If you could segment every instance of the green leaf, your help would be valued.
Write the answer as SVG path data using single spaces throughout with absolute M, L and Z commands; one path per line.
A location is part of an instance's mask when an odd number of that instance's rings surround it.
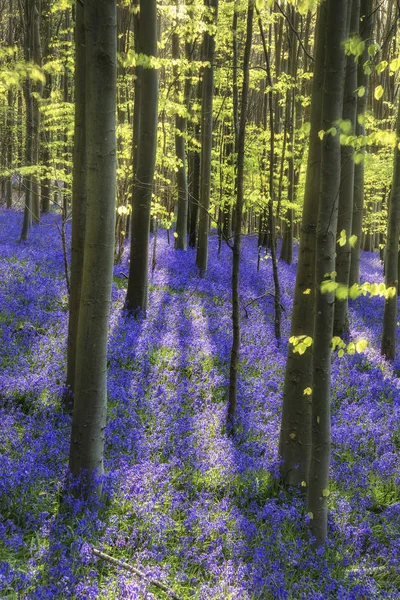
M 356 349 L 357 353 L 361 353 L 365 350 L 368 345 L 368 341 L 364 339 L 357 341 L 356 343 Z
M 382 97 L 384 93 L 384 87 L 383 89 L 382 85 L 379 85 L 375 88 L 374 95 L 375 99 L 378 100 Z
M 327 281 L 322 282 L 321 287 L 321 292 L 322 294 L 331 293 L 335 291 L 338 285 L 337 282 L 335 282 L 331 280 L 327 280 Z
M 302 355 L 304 354 L 307 348 L 307 346 L 302 342 L 296 346 L 296 352 Z
M 345 229 L 343 229 L 342 231 L 341 229 L 340 236 L 338 242 L 339 246 L 341 247 L 345 246 L 347 239 L 347 234 Z
M 363 97 L 365 95 L 366 91 L 366 90 L 365 86 L 360 86 L 357 91 L 358 97 Z
M 390 64 L 390 71 L 394 72 L 399 70 L 400 68 L 400 57 L 393 59 Z
M 382 61 L 376 65 L 376 70 L 378 74 L 380 74 L 386 69 L 388 65 L 388 61 L 384 60 L 385 61 Z
M 357 243 L 358 237 L 355 235 L 351 235 L 349 241 L 350 246 L 354 249 Z

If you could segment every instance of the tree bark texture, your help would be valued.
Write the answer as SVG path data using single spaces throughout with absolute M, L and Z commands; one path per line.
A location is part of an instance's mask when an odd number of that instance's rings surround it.
M 385 265 L 385 279 L 386 287 L 395 287 L 396 293 L 385 299 L 381 353 L 389 360 L 394 360 L 396 355 L 397 306 L 398 276 L 398 252 L 400 229 L 400 152 L 399 148 L 400 138 L 400 101 L 399 103 L 396 128 L 396 144 L 394 152 L 394 167 L 392 185 L 389 203 L 389 207 Z
M 129 312 L 135 312 L 139 310 L 146 312 L 148 295 L 148 260 L 151 206 L 156 155 L 157 139 L 158 99 L 158 72 L 154 65 L 141 68 L 140 113 L 140 120 L 137 159 L 137 170 L 135 176 L 132 209 L 131 249 L 130 264 L 126 306 Z M 140 9 L 139 42 L 140 52 L 149 57 L 157 57 L 157 5 L 156 0 L 140 0 Z
M 315 245 L 320 183 L 321 143 L 318 133 L 321 129 L 322 115 L 322 93 L 324 77 L 325 41 L 327 10 L 325 1 L 319 8 L 317 19 L 314 74 L 313 79 L 310 121 L 311 126 L 303 211 L 300 233 L 300 241 L 291 326 L 291 336 L 299 336 L 303 335 L 313 337 L 314 321 L 315 275 Z M 310 396 L 304 394 L 304 390 L 312 385 L 312 353 L 309 348 L 304 354 L 295 353 L 293 345 L 289 343 L 284 382 L 282 415 L 279 446 L 279 453 L 282 460 L 281 470 L 283 482 L 287 485 L 299 485 L 303 481 L 308 482 L 311 441 L 311 405 Z
M 85 120 L 86 92 L 85 88 L 86 72 L 85 32 L 83 7 L 78 1 L 76 5 L 75 38 L 75 110 L 72 191 L 72 240 L 71 263 L 71 282 L 69 304 L 68 339 L 67 356 L 67 376 L 66 383 L 70 391 L 74 395 L 75 383 L 76 350 L 82 280 L 86 219 L 86 125 Z
M 116 0 L 85 0 L 84 9 L 86 60 L 86 161 L 87 170 L 86 181 L 87 204 L 83 272 L 77 339 L 74 404 L 70 450 L 69 467 L 73 476 L 80 477 L 79 491 L 90 497 L 101 492 L 101 486 L 96 478 L 103 474 L 103 458 L 107 403 L 107 344 L 113 268 L 115 221 L 116 169 Z
M 345 69 L 345 59 L 343 43 L 346 35 L 348 0 L 326 0 L 327 12 L 326 49 L 323 94 L 322 128 L 325 133 L 322 144 L 321 177 L 316 243 L 315 272 L 315 308 L 313 352 L 312 409 L 311 457 L 308 489 L 307 508 L 310 518 L 310 529 L 316 547 L 322 545 L 325 541 L 327 533 L 327 500 L 329 484 L 329 473 L 331 438 L 330 425 L 331 350 L 334 310 L 334 300 L 333 293 L 322 293 L 321 286 L 322 282 L 335 270 L 335 260 L 341 161 L 339 132 L 330 133 L 331 128 L 342 118 Z
M 200 189 L 199 218 L 198 241 L 197 255 L 196 259 L 199 270 L 202 274 L 207 270 L 208 262 L 209 209 L 210 205 L 211 179 L 211 164 L 213 111 L 214 79 L 215 41 L 214 32 L 211 32 L 207 29 L 204 33 L 203 43 L 205 60 L 209 62 L 209 66 L 204 69 L 203 74 L 201 128 Z M 217 23 L 218 0 L 205 0 L 205 6 L 209 9 L 208 23 L 210 26 Z
M 368 50 L 368 46 L 372 43 L 373 21 L 374 23 L 373 8 L 373 0 L 361 0 L 360 19 L 360 38 L 365 41 L 365 49 L 363 54 L 359 60 L 357 86 L 365 88 L 365 94 L 357 99 L 357 108 L 356 131 L 356 136 L 365 136 L 365 117 L 367 108 L 369 87 L 369 75 L 364 72 L 363 64 L 369 59 Z M 354 166 L 354 202 L 352 226 L 352 235 L 357 236 L 357 242 L 351 250 L 350 286 L 360 281 L 360 253 L 362 233 L 362 226 L 364 206 L 364 160 Z M 365 154 L 365 146 L 359 151 Z
M 341 145 L 341 182 L 339 200 L 338 225 L 338 233 L 345 231 L 346 235 L 346 241 L 344 245 L 337 244 L 336 270 L 337 274 L 336 281 L 348 288 L 350 279 L 351 249 L 350 239 L 352 229 L 354 190 L 354 174 L 355 170 L 354 153 L 354 146 L 350 144 Z M 343 120 L 351 123 L 351 130 L 347 135 L 355 135 L 356 129 L 357 107 L 357 63 L 351 55 L 346 57 L 346 72 L 343 107 Z M 349 332 L 348 309 L 348 297 L 335 301 L 334 326 L 334 335 L 339 336 Z M 360 0 L 352 0 L 351 9 L 350 36 L 357 36 L 359 32 Z
M 237 402 L 237 376 L 240 348 L 240 312 L 239 289 L 242 224 L 242 217 L 244 202 L 244 172 L 245 138 L 249 84 L 249 71 L 253 29 L 254 2 L 249 0 L 247 12 L 247 25 L 243 64 L 243 82 L 241 98 L 240 119 L 238 137 L 237 168 L 236 203 L 235 207 L 236 217 L 236 225 L 234 235 L 232 266 L 232 326 L 233 338 L 231 352 L 228 407 L 227 416 L 228 429 L 232 427 L 235 421 Z

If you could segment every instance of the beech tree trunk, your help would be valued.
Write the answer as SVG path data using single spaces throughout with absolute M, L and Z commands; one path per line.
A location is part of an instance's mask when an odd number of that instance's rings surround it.
M 137 170 L 135 176 L 132 210 L 131 250 L 129 276 L 126 303 L 127 310 L 132 313 L 140 310 L 146 313 L 148 293 L 148 262 L 151 207 L 157 142 L 158 98 L 158 70 L 152 66 L 141 69 L 140 112 L 140 117 L 137 159 Z M 140 0 L 140 9 L 139 42 L 140 51 L 148 57 L 157 57 L 157 5 L 156 0 Z
M 68 331 L 67 364 L 67 376 L 66 383 L 71 393 L 74 394 L 75 386 L 75 379 L 77 336 L 81 295 L 86 219 L 86 124 L 85 120 L 86 92 L 85 88 L 86 72 L 84 9 L 77 1 L 75 17 L 75 110 L 72 193 L 72 237 L 71 270 Z
M 395 293 L 388 296 L 385 300 L 381 349 L 382 354 L 389 360 L 394 360 L 396 356 L 397 305 L 398 279 L 398 251 L 400 231 L 400 152 L 399 148 L 400 138 L 400 101 L 399 103 L 396 128 L 396 142 L 394 154 L 394 167 L 391 192 L 389 200 L 389 207 L 385 265 L 385 279 L 386 287 L 395 288 Z
M 357 98 L 356 136 L 365 136 L 365 118 L 368 100 L 369 82 L 369 75 L 364 72 L 363 66 L 370 57 L 368 53 L 368 47 L 372 43 L 373 19 L 373 0 L 361 0 L 360 17 L 360 38 L 365 41 L 365 48 L 363 54 L 359 59 L 358 68 L 358 77 L 357 86 L 364 88 L 365 92 L 363 96 Z M 364 160 L 356 164 L 354 168 L 354 202 L 352 226 L 352 235 L 356 236 L 357 240 L 351 251 L 350 279 L 349 284 L 359 283 L 360 279 L 359 273 L 360 269 L 360 252 L 362 237 L 362 226 L 364 206 Z M 365 154 L 365 145 L 360 150 L 361 154 Z
M 187 250 L 187 233 L 188 211 L 188 188 L 186 166 L 186 147 L 185 138 L 187 126 L 187 118 L 176 113 L 175 122 L 176 131 L 175 136 L 175 146 L 176 156 L 179 161 L 177 176 L 177 187 L 178 195 L 177 218 L 175 244 L 175 248 L 183 250 Z M 174 59 L 179 60 L 180 56 L 179 39 L 179 34 L 175 31 L 172 35 L 172 55 Z M 178 66 L 174 65 L 175 88 L 176 102 L 180 103 L 180 94 L 179 71 Z
M 201 127 L 200 125 L 201 139 L 200 178 L 199 228 L 198 231 L 197 266 L 202 274 L 207 270 L 208 262 L 209 215 L 211 182 L 211 162 L 213 117 L 212 113 L 213 107 L 214 81 L 215 39 L 214 32 L 207 29 L 204 33 L 203 43 L 205 60 L 211 65 L 204 69 L 203 76 L 202 99 Z M 206 6 L 212 10 L 212 15 L 209 20 L 208 26 L 216 25 L 217 20 L 218 0 L 204 0 Z
M 321 285 L 324 280 L 332 277 L 331 273 L 335 270 L 335 260 L 339 193 L 341 173 L 340 146 L 340 134 L 328 132 L 342 118 L 345 69 L 345 59 L 343 43 L 346 37 L 348 0 L 326 0 L 327 18 L 325 69 L 323 96 L 322 128 L 325 133 L 322 143 L 321 172 L 321 180 L 316 242 L 315 275 L 316 288 L 315 293 L 315 310 L 313 350 L 312 412 L 311 454 L 307 506 L 310 519 L 310 529 L 316 546 L 322 545 L 325 541 L 327 533 L 327 497 L 329 493 L 329 473 L 331 438 L 330 423 L 331 350 L 334 310 L 334 298 L 332 293 L 322 293 Z
M 341 181 L 339 201 L 338 226 L 338 233 L 345 231 L 346 241 L 344 245 L 337 244 L 336 270 L 337 274 L 336 281 L 348 288 L 350 279 L 351 247 L 350 240 L 352 228 L 354 189 L 354 174 L 355 168 L 354 157 L 355 147 L 350 144 L 341 145 Z M 351 54 L 346 60 L 346 72 L 343 109 L 343 120 L 351 123 L 351 129 L 346 135 L 355 135 L 356 129 L 357 105 L 357 63 Z M 348 309 L 348 298 L 335 301 L 334 328 L 334 335 L 339 336 L 349 332 Z M 350 36 L 357 36 L 359 32 L 360 0 L 352 0 L 350 27 Z
M 325 43 L 327 10 L 324 2 L 318 9 L 316 31 L 314 76 L 313 77 L 310 122 L 311 126 L 303 211 L 300 233 L 300 241 L 291 326 L 291 336 L 306 336 L 313 337 L 314 323 L 315 273 L 315 244 L 320 182 L 321 144 L 318 134 L 321 129 L 322 111 L 322 93 L 324 77 Z M 283 404 L 279 446 L 279 453 L 282 460 L 281 472 L 283 481 L 286 485 L 297 485 L 308 481 L 311 441 L 311 398 L 303 392 L 312 385 L 312 353 L 309 348 L 304 354 L 295 353 L 293 344 L 289 344 L 285 373 L 283 396 Z
M 236 224 L 234 234 L 232 269 L 232 324 L 233 338 L 231 352 L 228 408 L 227 415 L 228 430 L 234 425 L 236 413 L 237 399 L 237 375 L 240 347 L 240 318 L 239 285 L 242 227 L 242 217 L 244 202 L 244 171 L 245 137 L 249 84 L 249 69 L 253 30 L 254 0 L 249 0 L 247 12 L 247 26 L 243 65 L 243 82 L 241 99 L 240 118 L 238 137 L 237 168 L 236 197 L 235 211 L 236 215 Z
M 90 497 L 101 494 L 101 482 L 98 478 L 104 473 L 103 458 L 107 403 L 107 343 L 112 281 L 115 231 L 116 161 L 116 0 L 85 0 L 84 11 L 86 62 L 86 185 L 87 200 L 86 227 L 81 296 L 79 315 L 75 372 L 75 394 L 70 448 L 69 467 L 73 476 L 79 478 L 78 492 Z

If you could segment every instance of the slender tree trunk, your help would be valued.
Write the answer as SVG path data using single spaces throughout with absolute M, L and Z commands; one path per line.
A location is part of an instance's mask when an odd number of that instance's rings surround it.
M 33 110 L 32 83 L 30 78 L 27 78 L 23 86 L 26 109 L 26 129 L 25 152 L 25 162 L 26 166 L 32 166 L 34 161 L 33 148 L 34 124 Z M 21 16 L 24 26 L 24 57 L 27 62 L 31 60 L 32 56 L 33 39 L 32 32 L 34 13 L 34 6 L 29 0 L 25 0 L 24 6 L 21 5 Z M 25 196 L 24 215 L 21 236 L 21 240 L 27 240 L 29 231 L 32 221 L 32 176 L 24 177 Z
M 235 421 L 237 401 L 237 375 L 240 347 L 240 318 L 239 285 L 242 226 L 242 217 L 244 202 L 244 169 L 245 137 L 249 84 L 249 72 L 253 30 L 254 0 L 249 0 L 247 12 L 247 26 L 243 65 L 243 83 L 241 99 L 240 120 L 238 136 L 237 171 L 237 190 L 235 211 L 236 215 L 236 225 L 234 235 L 232 270 L 232 317 L 233 339 L 231 352 L 229 390 L 227 421 L 228 429 L 233 427 Z
M 307 504 L 310 521 L 311 534 L 315 540 L 314 545 L 319 546 L 325 542 L 327 531 L 327 500 L 329 484 L 329 473 L 331 438 L 330 425 L 331 350 L 334 310 L 334 298 L 332 293 L 322 293 L 321 284 L 335 269 L 335 261 L 339 191 L 340 187 L 340 140 L 339 131 L 335 135 L 328 132 L 342 118 L 345 69 L 345 58 L 343 44 L 346 34 L 348 0 L 327 0 L 327 22 L 325 72 L 323 91 L 323 111 L 322 123 L 325 134 L 322 144 L 321 179 L 316 244 L 316 258 L 315 279 L 316 283 L 313 352 L 312 415 L 311 455 Z
M 84 11 L 86 59 L 86 116 L 87 214 L 82 283 L 77 340 L 74 407 L 72 425 L 69 465 L 72 475 L 80 478 L 77 490 L 89 497 L 101 494 L 101 482 L 96 478 L 103 475 L 104 430 L 106 422 L 107 400 L 107 343 L 113 267 L 115 222 L 116 166 L 116 0 L 85 0 Z
M 287 171 L 288 179 L 288 202 L 293 205 L 295 198 L 295 166 L 294 162 L 295 144 L 295 121 L 296 103 L 295 105 L 296 91 L 297 63 L 298 62 L 297 51 L 297 39 L 293 31 L 290 28 L 289 39 L 289 61 L 288 70 L 291 77 L 291 87 L 288 91 L 288 100 L 286 106 L 287 113 L 288 153 L 288 167 Z M 294 211 L 292 206 L 289 206 L 286 213 L 285 220 L 285 225 L 282 246 L 281 258 L 289 265 L 292 263 L 293 253 L 293 223 Z M 297 31 L 299 22 L 299 14 L 295 9 L 295 7 L 291 7 L 290 13 L 291 21 Z
M 271 72 L 269 53 L 261 19 L 260 13 L 256 8 L 258 19 L 258 24 L 262 42 L 267 73 L 267 83 L 269 91 L 264 100 L 263 121 L 264 129 L 267 130 L 267 108 L 269 113 L 270 139 L 269 193 L 268 208 L 264 213 L 263 221 L 268 223 L 274 285 L 275 292 L 274 299 L 274 322 L 275 336 L 278 341 L 281 339 L 281 296 L 276 251 L 276 238 L 275 225 L 273 211 L 273 205 L 275 196 L 274 183 L 275 143 L 274 117 L 273 106 L 273 82 Z M 266 153 L 264 148 L 262 166 L 265 167 L 266 163 Z M 260 252 L 259 247 L 258 268 L 259 270 Z
M 33 58 L 36 64 L 40 67 L 42 66 L 42 51 L 40 33 L 41 12 L 39 0 L 33 0 L 33 22 L 32 26 L 33 32 Z M 38 170 L 39 165 L 40 137 L 40 118 L 39 101 L 35 95 L 33 98 L 33 119 L 32 124 L 33 146 L 32 150 L 33 154 L 33 163 Z M 37 223 L 40 221 L 40 193 L 39 174 L 37 173 L 32 179 L 31 190 L 32 188 L 32 217 L 34 222 Z M 39 80 L 34 86 L 34 91 L 40 96 L 42 95 L 43 85 Z
M 339 199 L 338 232 L 346 231 L 346 241 L 343 245 L 337 244 L 336 270 L 337 274 L 336 281 L 348 288 L 350 279 L 351 249 L 350 241 L 352 226 L 354 190 L 354 146 L 350 144 L 341 145 L 341 183 Z M 357 105 L 357 64 L 352 56 L 348 56 L 346 60 L 346 73 L 343 108 L 343 120 L 351 124 L 351 130 L 347 135 L 355 135 L 356 127 Z M 348 309 L 348 298 L 341 300 L 336 299 L 335 303 L 334 324 L 334 335 L 339 336 L 349 332 Z M 357 36 L 359 32 L 360 0 L 352 0 L 350 28 L 350 36 Z
M 148 261 L 151 206 L 155 165 L 157 140 L 158 100 L 158 70 L 152 66 L 147 68 L 142 68 L 141 75 L 141 82 L 140 119 L 137 162 L 132 209 L 131 252 L 126 307 L 130 313 L 140 310 L 146 313 L 148 293 Z M 156 0 L 140 0 L 140 7 L 139 46 L 142 53 L 149 57 L 157 57 L 157 5 Z
M 381 344 L 381 353 L 389 360 L 394 360 L 396 356 L 397 305 L 398 279 L 398 251 L 400 231 L 400 152 L 399 148 L 400 138 L 400 103 L 399 101 L 396 130 L 396 144 L 394 154 L 394 167 L 392 185 L 389 201 L 389 208 L 386 251 L 385 264 L 385 282 L 387 288 L 394 288 L 395 293 L 389 294 L 385 301 L 384 311 L 382 341 Z
M 368 99 L 369 75 L 364 72 L 363 64 L 369 59 L 368 48 L 372 41 L 373 21 L 373 0 L 361 0 L 360 19 L 360 38 L 365 41 L 365 49 L 363 55 L 359 58 L 358 69 L 358 77 L 357 86 L 365 90 L 364 95 L 357 98 L 356 136 L 365 136 L 365 118 Z M 362 225 L 364 205 L 364 160 L 355 164 L 354 171 L 354 204 L 352 226 L 352 235 L 356 236 L 357 240 L 351 251 L 350 279 L 349 284 L 359 283 L 360 254 L 362 231 Z M 365 145 L 360 150 L 361 154 L 365 154 Z
M 76 6 L 75 41 L 75 112 L 73 164 L 72 199 L 72 242 L 71 265 L 71 285 L 69 303 L 68 339 L 67 356 L 67 378 L 66 383 L 71 393 L 74 394 L 75 386 L 75 379 L 77 340 L 83 268 L 86 221 L 86 124 L 85 120 L 86 92 L 85 88 L 86 74 L 84 11 L 82 5 L 77 1 Z
M 14 107 L 14 91 L 10 88 L 7 94 L 7 103 L 8 107 L 7 114 L 7 130 L 8 134 L 7 147 L 7 167 L 10 172 L 7 177 L 6 186 L 6 204 L 7 208 L 11 208 L 12 204 L 12 190 L 13 144 Z M 9 0 L 8 38 L 8 43 L 10 47 L 14 45 L 13 11 L 14 9 L 13 0 Z
M 186 167 L 186 149 L 185 138 L 187 126 L 187 118 L 177 114 L 175 118 L 175 125 L 176 129 L 175 138 L 175 146 L 176 156 L 179 162 L 177 174 L 178 205 L 177 210 L 177 216 L 175 244 L 175 248 L 183 250 L 187 249 L 188 194 L 188 189 Z M 172 36 L 172 55 L 174 59 L 180 60 L 179 34 L 175 31 Z M 176 103 L 180 102 L 179 68 L 175 64 L 174 69 L 176 99 Z
M 318 134 L 321 129 L 322 117 L 322 94 L 324 75 L 326 19 L 326 1 L 318 9 L 316 31 L 314 76 L 313 77 L 310 121 L 311 125 L 307 169 L 299 251 L 291 326 L 291 336 L 307 336 L 313 338 L 314 320 L 315 272 L 315 243 L 320 181 L 321 144 Z M 283 396 L 283 405 L 279 447 L 279 452 L 282 462 L 281 470 L 283 482 L 287 485 L 298 485 L 308 480 L 311 445 L 311 397 L 303 392 L 312 385 L 312 351 L 307 349 L 302 355 L 294 351 L 294 346 L 289 343 L 285 374 Z
M 204 33 L 203 43 L 205 60 L 209 62 L 210 66 L 204 69 L 203 78 L 202 99 L 201 130 L 200 189 L 199 224 L 198 237 L 197 260 L 197 266 L 202 274 L 207 270 L 208 262 L 209 209 L 210 205 L 211 177 L 211 162 L 212 140 L 214 80 L 215 40 L 215 32 L 208 29 Z M 210 26 L 217 23 L 218 0 L 204 0 L 205 6 L 212 10 L 212 15 L 208 24 Z

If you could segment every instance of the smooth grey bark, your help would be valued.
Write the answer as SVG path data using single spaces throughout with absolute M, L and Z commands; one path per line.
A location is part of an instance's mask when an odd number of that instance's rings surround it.
M 188 211 L 188 188 L 186 166 L 186 147 L 185 138 L 187 126 L 187 118 L 176 113 L 175 122 L 176 131 L 175 136 L 175 148 L 176 156 L 179 162 L 177 174 L 177 187 L 178 195 L 177 216 L 175 244 L 175 248 L 183 250 L 187 250 L 187 233 Z M 172 35 L 172 55 L 173 59 L 180 60 L 179 34 L 175 31 Z M 179 69 L 177 65 L 174 65 L 175 90 L 176 102 L 180 103 L 180 94 Z
M 31 80 L 28 76 L 24 83 L 23 87 L 26 109 L 26 129 L 25 152 L 25 162 L 26 166 L 32 166 L 34 157 L 33 150 L 34 122 L 33 111 L 32 84 Z M 31 60 L 33 43 L 32 34 L 32 24 L 34 16 L 34 6 L 29 0 L 25 0 L 24 4 L 20 3 L 20 14 L 23 25 L 24 35 L 24 57 L 27 62 Z M 32 221 L 32 176 L 24 177 L 25 196 L 24 215 L 21 236 L 20 240 L 27 240 L 29 231 Z
M 244 172 L 245 138 L 249 85 L 249 73 L 253 31 L 254 1 L 248 0 L 246 36 L 243 63 L 243 81 L 241 98 L 240 117 L 238 136 L 236 195 L 236 203 L 235 207 L 236 219 L 233 244 L 231 290 L 232 288 L 232 330 L 233 336 L 231 352 L 227 422 L 228 430 L 234 426 L 237 406 L 237 376 L 240 348 L 240 313 L 239 290 L 242 227 L 244 199 Z
M 104 472 L 103 459 L 107 403 L 107 346 L 113 267 L 115 219 L 116 175 L 116 73 L 117 65 L 116 42 L 116 0 L 85 0 L 84 11 L 86 59 L 86 162 L 87 168 L 86 181 L 87 205 L 83 271 L 77 342 L 75 381 L 75 393 L 69 461 L 69 467 L 73 476 L 80 478 L 77 490 L 89 498 L 101 494 L 101 483 L 98 479 Z
M 7 176 L 6 187 L 6 204 L 7 208 L 11 208 L 12 204 L 12 175 L 13 153 L 13 134 L 14 112 L 14 91 L 10 88 L 7 94 L 7 103 L 8 107 L 7 112 L 7 134 L 8 138 L 7 143 L 7 167 L 11 173 Z M 8 45 L 11 47 L 14 41 L 13 12 L 13 0 L 9 0 L 8 36 Z
M 299 336 L 303 335 L 313 337 L 314 323 L 315 271 L 315 244 L 320 182 L 321 143 L 318 133 L 321 129 L 322 115 L 322 93 L 324 77 L 325 43 L 326 22 L 327 14 L 325 1 L 318 10 L 316 27 L 315 60 L 312 88 L 310 122 L 311 127 L 302 219 L 300 231 L 300 241 L 291 326 L 291 336 Z M 311 403 L 310 396 L 304 394 L 304 390 L 312 385 L 312 353 L 309 348 L 304 354 L 295 353 L 293 344 L 289 344 L 285 371 L 282 415 L 279 445 L 279 454 L 282 460 L 281 472 L 284 485 L 298 485 L 308 480 L 311 445 Z
M 337 244 L 336 270 L 337 274 L 336 281 L 348 288 L 350 279 L 351 249 L 350 239 L 352 229 L 354 190 L 354 175 L 355 171 L 354 154 L 354 146 L 350 144 L 341 146 L 341 183 L 339 201 L 338 224 L 337 228 L 339 233 L 344 230 L 346 234 L 346 241 L 344 245 Z M 348 135 L 355 135 L 356 129 L 357 107 L 357 63 L 353 56 L 349 55 L 346 60 L 346 73 L 343 106 L 343 120 L 351 123 L 351 130 Z M 337 337 L 349 332 L 348 309 L 348 298 L 335 301 L 334 328 L 333 332 Z M 350 36 L 357 36 L 359 32 L 360 0 L 352 0 L 351 7 Z
M 329 471 L 331 442 L 330 423 L 331 351 L 334 311 L 334 293 L 322 293 L 321 284 L 335 269 L 335 261 L 338 209 L 338 201 L 341 175 L 340 140 L 339 131 L 335 135 L 328 132 L 341 119 L 343 108 L 343 98 L 345 71 L 345 59 L 343 43 L 346 37 L 348 0 L 327 0 L 327 21 L 325 71 L 323 90 L 322 128 L 325 133 L 322 143 L 321 176 L 316 242 L 315 269 L 315 280 L 316 284 L 315 297 L 313 353 L 311 454 L 307 502 L 307 508 L 310 518 L 310 530 L 314 540 L 314 547 L 324 544 L 327 534 L 327 500 L 329 484 Z
M 32 0 L 33 8 L 32 39 L 33 44 L 32 49 L 32 54 L 34 62 L 40 67 L 42 67 L 42 50 L 40 32 L 41 17 L 40 2 L 37 0 Z M 39 162 L 40 140 L 40 118 L 39 101 L 36 95 L 33 98 L 33 119 L 32 123 L 33 143 L 33 163 L 38 168 Z M 32 217 L 34 222 L 37 223 L 40 221 L 40 212 L 41 196 L 40 185 L 38 175 L 32 176 Z M 33 91 L 40 96 L 42 96 L 43 90 L 43 84 L 39 81 L 33 85 Z
M 291 83 L 293 87 L 287 91 L 286 115 L 288 142 L 288 165 L 287 169 L 288 185 L 288 202 L 293 205 L 295 198 L 295 166 L 294 161 L 295 145 L 295 141 L 296 85 L 298 58 L 297 53 L 298 41 L 294 32 L 291 28 L 288 35 L 289 39 L 288 71 L 291 77 Z M 280 258 L 290 265 L 293 257 L 293 225 L 294 211 L 291 206 L 286 211 L 281 254 Z M 294 27 L 297 31 L 299 24 L 299 14 L 292 5 L 289 13 L 291 21 L 294 25 Z
M 86 219 L 86 124 L 85 120 L 86 92 L 86 64 L 85 39 L 84 12 L 80 2 L 76 2 L 75 23 L 75 114 L 72 185 L 72 242 L 68 332 L 67 361 L 67 375 L 66 384 L 71 393 L 74 394 L 75 386 L 75 377 L 77 337 L 82 280 Z
M 396 143 L 394 153 L 394 167 L 391 191 L 389 201 L 389 207 L 386 250 L 385 263 L 385 279 L 386 287 L 393 287 L 397 292 L 390 297 L 387 297 L 385 301 L 383 323 L 383 329 L 381 345 L 381 353 L 389 360 L 394 360 L 396 356 L 397 305 L 398 279 L 399 242 L 400 230 L 400 152 L 399 148 L 400 138 L 400 103 L 399 101 L 396 128 Z
M 357 99 L 357 108 L 356 131 L 356 136 L 365 136 L 365 118 L 367 107 L 369 93 L 369 75 L 365 73 L 363 65 L 370 58 L 368 54 L 368 47 L 371 42 L 374 21 L 373 8 L 373 0 L 361 0 L 360 17 L 360 38 L 365 41 L 365 49 L 363 54 L 359 60 L 357 86 L 365 88 L 365 94 Z M 350 286 L 360 281 L 360 252 L 362 237 L 362 226 L 364 206 L 364 160 L 355 165 L 354 182 L 354 202 L 352 226 L 352 235 L 357 236 L 357 242 L 351 250 L 351 255 L 350 278 L 349 282 Z M 361 154 L 365 154 L 365 145 L 360 150 Z
M 203 273 L 207 270 L 208 262 L 209 211 L 210 202 L 211 180 L 211 162 L 212 140 L 214 79 L 215 41 L 215 35 L 207 28 L 204 33 L 203 43 L 204 47 L 204 56 L 209 65 L 203 72 L 202 102 L 201 123 L 200 129 L 201 133 L 200 183 L 199 223 L 198 232 L 198 244 L 196 260 L 200 272 Z M 209 26 L 217 23 L 218 0 L 204 0 L 205 6 L 210 10 L 207 20 Z
M 275 136 L 274 123 L 273 100 L 273 82 L 271 72 L 270 57 L 264 32 L 260 12 L 256 7 L 258 24 L 263 48 L 267 74 L 267 84 L 269 88 L 268 94 L 264 96 L 263 119 L 263 124 L 265 131 L 267 128 L 268 117 L 269 115 L 270 137 L 270 144 L 269 191 L 268 210 L 264 212 L 263 219 L 268 222 L 268 226 L 270 243 L 272 266 L 275 293 L 274 298 L 274 324 L 275 336 L 279 343 L 281 336 L 281 297 L 279 277 L 276 252 L 276 242 L 275 225 L 273 211 L 273 206 L 275 195 L 273 166 L 275 162 Z M 262 160 L 262 167 L 265 168 L 266 164 L 266 149 L 264 148 Z M 267 196 L 266 187 L 262 180 L 263 194 Z M 259 246 L 258 261 L 258 265 L 257 269 L 259 270 L 260 253 L 260 244 Z M 259 244 L 262 242 L 262 233 L 260 230 L 259 239 Z M 262 226 L 262 219 L 260 219 Z
M 135 176 L 132 205 L 131 232 L 131 251 L 128 287 L 125 307 L 131 313 L 141 310 L 146 313 L 148 293 L 148 266 L 150 219 L 157 144 L 158 96 L 158 70 L 152 66 L 143 66 L 141 70 L 140 113 L 139 133 L 137 159 L 137 170 Z M 140 0 L 140 9 L 139 42 L 140 52 L 149 57 L 157 57 L 157 5 L 156 0 Z

